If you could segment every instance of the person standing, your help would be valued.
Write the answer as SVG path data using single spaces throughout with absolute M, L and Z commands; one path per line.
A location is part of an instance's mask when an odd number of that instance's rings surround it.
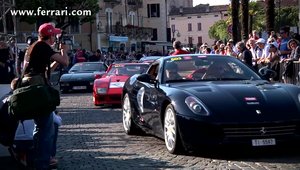
M 253 66 L 252 63 L 252 55 L 251 53 L 247 48 L 244 42 L 242 41 L 241 41 L 236 44 L 236 45 L 239 52 L 238 59 L 239 59 L 245 63 L 249 66 L 253 67 L 251 66 Z
M 189 52 L 185 50 L 182 49 L 181 42 L 177 40 L 173 42 L 173 44 L 174 52 L 170 55 L 188 54 L 189 54 Z
M 31 85 L 46 84 L 50 77 L 47 71 L 47 67 L 50 65 L 51 70 L 53 70 L 60 64 L 66 66 L 70 63 L 67 55 L 68 47 L 60 43 L 60 53 L 55 52 L 52 48 L 52 45 L 54 45 L 56 35 L 61 33 L 61 30 L 56 28 L 50 23 L 44 23 L 39 27 L 38 32 L 39 34 L 38 41 L 31 45 L 26 54 L 24 60 L 24 77 L 22 80 L 22 85 Z M 34 142 L 35 156 L 34 165 L 37 170 L 48 169 L 51 155 L 53 141 L 54 129 L 53 116 L 50 111 L 49 114 L 35 118 L 34 120 L 36 127 L 34 134 Z M 54 61 L 50 64 L 50 62 L 50 60 Z
M 291 51 L 288 47 L 288 41 L 291 39 L 289 33 L 290 35 L 290 31 L 289 27 L 285 26 L 287 27 L 284 27 L 280 28 L 280 34 L 281 40 L 279 46 L 280 53 L 279 54 L 281 57 L 281 61 L 283 61 L 288 58 L 288 56 L 291 52 Z

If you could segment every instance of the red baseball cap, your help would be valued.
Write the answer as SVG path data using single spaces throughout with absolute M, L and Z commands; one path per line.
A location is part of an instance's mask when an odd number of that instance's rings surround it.
M 57 28 L 56 28 L 50 23 L 45 23 L 40 26 L 38 31 L 41 36 L 50 36 L 58 34 L 61 34 L 61 30 Z

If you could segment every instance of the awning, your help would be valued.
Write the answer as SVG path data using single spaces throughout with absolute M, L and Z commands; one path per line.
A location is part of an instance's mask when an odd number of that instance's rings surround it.
M 128 37 L 122 36 L 109 36 L 109 41 L 122 42 L 127 42 L 128 41 Z

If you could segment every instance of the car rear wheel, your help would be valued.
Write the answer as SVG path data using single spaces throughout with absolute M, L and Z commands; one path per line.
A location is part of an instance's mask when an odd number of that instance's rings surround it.
M 136 125 L 134 123 L 132 119 L 133 112 L 132 110 L 130 101 L 128 93 L 126 93 L 123 99 L 122 111 L 123 115 L 123 126 L 126 134 L 130 135 L 134 135 L 139 133 L 140 131 Z
M 164 134 L 165 144 L 167 148 L 168 151 L 173 154 L 180 153 L 182 150 L 182 146 L 179 133 L 177 127 L 178 127 L 175 112 L 173 107 L 170 103 L 165 110 L 164 123 Z

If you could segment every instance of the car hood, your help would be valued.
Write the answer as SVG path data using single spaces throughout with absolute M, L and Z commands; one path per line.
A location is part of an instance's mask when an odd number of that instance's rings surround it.
M 177 88 L 186 92 L 190 95 L 193 95 L 202 101 L 215 118 L 221 118 L 218 120 L 225 120 L 230 121 L 233 117 L 237 117 L 241 120 L 248 121 L 254 120 L 257 121 L 257 117 L 261 117 L 265 121 L 264 117 L 272 120 L 299 119 L 300 113 L 300 109 L 298 95 L 300 92 L 299 88 L 295 86 L 282 84 L 273 84 L 258 82 L 254 82 L 248 83 L 240 83 L 232 82 L 234 83 L 226 82 L 227 83 L 216 82 L 193 84 L 193 83 L 178 85 Z
M 60 79 L 60 81 L 78 81 L 93 80 L 95 79 L 95 75 L 99 74 L 100 75 L 105 73 L 103 72 L 92 72 L 90 73 L 71 73 L 63 74 Z
M 107 84 L 113 83 L 116 82 L 122 83 L 122 88 L 125 82 L 129 77 L 130 76 L 123 76 L 125 75 L 119 76 L 114 75 L 112 76 L 107 76 L 103 78 L 97 79 L 96 79 L 94 84 L 97 86 L 99 86 L 99 85 L 104 83 Z

